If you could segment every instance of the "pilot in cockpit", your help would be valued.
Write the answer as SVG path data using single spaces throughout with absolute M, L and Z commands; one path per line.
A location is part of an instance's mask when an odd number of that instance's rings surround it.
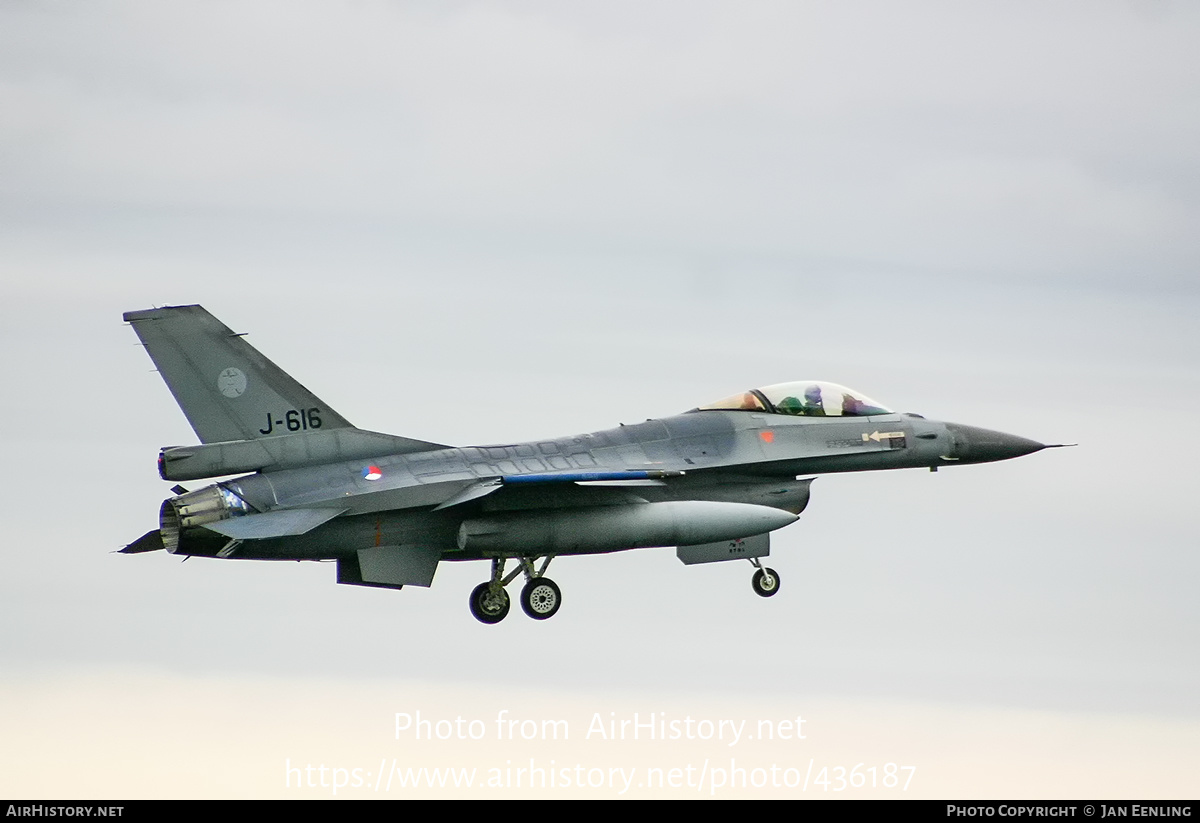
M 793 416 L 832 417 L 859 417 L 892 413 L 888 409 L 863 395 L 836 384 L 816 381 L 803 381 L 770 386 L 737 394 L 714 403 L 699 407 L 697 411 L 713 409 L 718 410 L 758 411 Z

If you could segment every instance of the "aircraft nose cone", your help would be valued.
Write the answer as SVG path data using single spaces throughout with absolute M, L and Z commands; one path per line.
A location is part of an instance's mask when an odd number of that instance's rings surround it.
M 1029 439 L 992 430 L 958 424 L 946 423 L 947 428 L 950 432 L 953 440 L 952 457 L 963 463 L 989 462 L 1014 458 L 1035 452 L 1046 448 L 1045 444 Z

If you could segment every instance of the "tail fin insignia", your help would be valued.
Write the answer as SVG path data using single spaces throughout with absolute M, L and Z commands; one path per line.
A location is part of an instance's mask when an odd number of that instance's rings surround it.
M 351 427 L 350 423 L 202 307 L 193 305 L 126 312 L 123 319 L 130 323 L 202 443 L 248 440 L 302 431 Z

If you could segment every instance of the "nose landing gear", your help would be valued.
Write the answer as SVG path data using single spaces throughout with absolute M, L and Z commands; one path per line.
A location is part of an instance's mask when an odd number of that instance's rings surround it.
M 752 587 L 757 595 L 764 597 L 771 597 L 779 591 L 780 585 L 780 577 L 776 571 L 762 566 L 759 558 L 753 558 L 749 560 L 757 569 L 752 578 Z

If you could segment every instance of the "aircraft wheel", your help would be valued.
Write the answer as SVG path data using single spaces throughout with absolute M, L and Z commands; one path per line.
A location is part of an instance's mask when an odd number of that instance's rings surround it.
M 768 568 L 762 568 L 755 572 L 752 579 L 752 586 L 756 594 L 765 597 L 770 597 L 774 595 L 779 591 L 780 585 L 780 579 L 778 574 L 775 570 Z
M 561 593 L 557 585 L 550 578 L 540 577 L 532 579 L 525 584 L 521 594 L 521 603 L 523 611 L 530 617 L 537 620 L 544 620 L 554 615 L 558 610 L 561 604 Z
M 486 582 L 476 587 L 470 595 L 470 608 L 473 615 L 477 620 L 486 624 L 494 624 L 499 622 L 507 616 L 510 606 L 510 600 L 507 593 L 504 589 L 499 589 L 497 593 L 492 593 L 490 583 Z

